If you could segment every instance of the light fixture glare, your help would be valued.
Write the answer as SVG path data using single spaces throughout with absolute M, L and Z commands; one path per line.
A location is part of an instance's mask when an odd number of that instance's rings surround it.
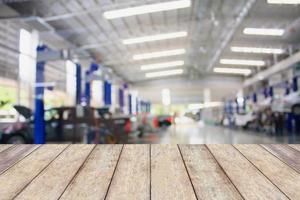
M 179 9 L 186 8 L 191 6 L 191 0 L 179 0 L 175 1 L 172 1 L 145 5 L 134 7 L 122 9 L 115 10 L 109 11 L 104 12 L 103 15 L 106 19 L 114 19 L 119 18 L 145 14 L 165 11 Z

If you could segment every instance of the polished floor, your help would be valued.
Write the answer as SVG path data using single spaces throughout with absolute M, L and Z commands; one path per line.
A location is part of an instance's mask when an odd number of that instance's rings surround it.
M 206 125 L 203 123 L 189 123 L 185 124 L 177 124 L 176 126 L 172 126 L 167 129 L 161 130 L 157 132 L 147 133 L 141 138 L 133 137 L 128 143 L 154 144 L 259 144 L 282 143 L 300 143 L 300 135 L 295 134 L 283 135 L 285 136 L 272 135 L 265 133 L 251 131 L 247 131 L 240 129 L 236 129 L 228 128 L 220 126 Z

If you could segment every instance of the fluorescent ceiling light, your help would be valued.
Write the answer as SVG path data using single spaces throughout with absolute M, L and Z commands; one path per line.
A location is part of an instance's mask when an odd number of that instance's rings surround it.
M 300 4 L 300 0 L 268 0 L 266 1 L 270 4 Z
M 169 76 L 183 74 L 183 69 L 176 69 L 174 70 L 161 71 L 157 72 L 146 73 L 145 77 L 148 78 L 153 78 L 158 77 Z
M 282 36 L 284 33 L 284 29 L 276 29 L 260 28 L 245 28 L 243 31 L 244 34 L 251 35 L 258 35 L 275 36 Z
M 180 60 L 176 60 L 178 61 L 169 62 L 159 63 L 154 64 L 144 65 L 141 66 L 141 70 L 151 70 L 158 69 L 169 68 L 173 67 L 180 66 L 184 65 L 184 61 Z
M 127 39 L 123 40 L 123 44 L 127 45 L 132 44 L 148 42 L 162 40 L 177 38 L 181 37 L 185 37 L 187 36 L 187 32 L 183 31 L 181 32 L 177 32 L 162 34 L 155 35 L 142 37 L 135 38 L 131 39 Z
M 207 102 L 205 103 L 193 104 L 189 104 L 188 107 L 189 110 L 196 110 L 205 108 L 220 107 L 224 105 L 224 103 L 222 102 Z
M 254 66 L 264 66 L 265 64 L 265 62 L 261 60 L 250 60 L 234 59 L 221 59 L 220 62 L 222 64 L 233 65 L 237 65 Z
M 128 8 L 115 10 L 104 12 L 103 16 L 107 19 L 112 19 L 126 17 L 130 16 L 139 15 L 150 13 L 160 12 L 163 11 L 172 10 L 190 7 L 191 5 L 191 0 L 179 0 L 175 1 L 172 1 L 160 3 L 146 5 Z
M 254 53 L 271 54 L 280 54 L 284 53 L 284 50 L 283 49 L 271 48 L 264 48 L 248 47 L 241 47 L 233 46 L 232 48 L 231 46 L 231 51 L 235 52 L 250 53 Z
M 214 72 L 218 73 L 233 74 L 239 74 L 247 76 L 251 74 L 251 70 L 250 69 L 234 68 L 214 68 Z
M 155 58 L 164 57 L 170 56 L 179 55 L 185 54 L 185 49 L 176 49 L 172 50 L 162 51 L 149 53 L 141 54 L 134 55 L 133 58 L 135 60 L 139 60 Z

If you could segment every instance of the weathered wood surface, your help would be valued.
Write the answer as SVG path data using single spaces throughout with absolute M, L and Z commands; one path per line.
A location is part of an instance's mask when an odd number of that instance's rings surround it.
M 243 199 L 239 193 L 224 172 L 217 162 L 205 146 L 193 145 L 180 145 L 180 149 L 182 153 L 185 162 L 192 181 L 193 182 L 198 199 L 226 199 L 230 200 L 239 199 Z
M 300 196 L 300 174 L 284 163 L 279 160 L 278 158 L 264 150 L 261 146 L 253 144 L 254 145 L 235 145 L 236 148 L 253 164 L 266 176 L 283 192 L 291 199 L 297 200 Z
M 231 145 L 208 145 L 208 147 L 227 174 L 227 175 L 240 192 L 242 196 L 246 199 L 256 200 L 259 199 L 288 199 L 282 192 L 251 163 L 238 151 Z
M 109 189 L 107 195 L 106 199 L 119 200 L 127 199 L 134 200 L 141 200 L 150 198 L 150 145 L 125 145 L 123 149 L 117 166 Z
M 108 190 L 111 179 L 119 157 L 122 149 L 123 145 L 98 145 L 95 149 L 91 154 L 89 158 L 86 162 L 81 170 L 66 190 L 60 199 L 68 199 L 72 200 L 79 199 L 77 200 L 83 199 L 87 200 L 88 199 L 104 199 L 107 190 Z
M 38 145 L 16 145 L 4 151 L 0 152 L 0 174 L 23 158 L 39 147 Z
M 87 157 L 90 153 L 93 148 L 93 145 L 71 145 L 56 159 L 37 177 L 15 198 L 18 199 L 45 199 L 43 200 L 50 199 L 55 199 L 59 198 L 64 190 L 72 179 L 76 174 L 80 167 L 84 162 Z
M 284 162 L 292 167 L 297 171 L 300 173 L 300 151 L 297 150 L 287 145 L 277 144 L 278 145 L 273 144 L 270 144 L 266 145 L 262 145 L 262 146 L 274 155 Z
M 176 145 L 151 145 L 151 197 L 154 199 L 170 200 L 172 199 L 191 200 L 196 199 L 196 195 L 194 194 L 193 187 L 191 183 L 187 172 L 178 148 Z
M 9 199 L 13 198 L 17 194 L 33 179 L 37 176 L 39 172 L 43 170 L 53 160 L 68 146 L 66 145 L 44 145 L 32 153 L 5 172 L 0 176 L 0 199 Z
M 300 151 L 300 144 L 290 144 L 292 145 L 288 145 L 291 147 L 299 151 Z
M 299 166 L 300 156 L 299 145 L 96 145 L 65 145 L 0 145 L 0 200 L 13 199 L 88 199 L 133 200 L 152 199 L 156 200 L 181 199 L 213 199 L 287 199 L 300 200 L 300 179 Z
M 14 145 L 10 145 L 8 144 L 6 145 L 0 145 L 0 152 L 1 152 L 13 146 Z

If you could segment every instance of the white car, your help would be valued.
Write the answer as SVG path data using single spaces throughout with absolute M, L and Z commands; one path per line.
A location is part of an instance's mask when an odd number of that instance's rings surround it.
M 285 112 L 290 113 L 290 112 L 296 115 L 300 115 L 300 90 L 299 92 L 295 92 L 288 95 L 282 98 L 276 99 L 273 101 L 272 106 L 272 111 L 277 112 Z
M 235 126 L 246 128 L 253 122 L 255 121 L 256 117 L 252 112 L 247 112 L 249 113 L 245 113 L 235 114 L 234 116 Z

